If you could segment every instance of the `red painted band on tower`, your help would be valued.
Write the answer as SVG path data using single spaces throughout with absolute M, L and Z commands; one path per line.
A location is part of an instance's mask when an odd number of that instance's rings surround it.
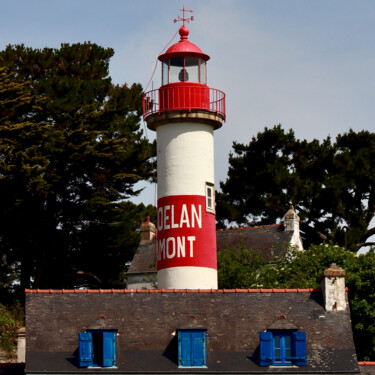
M 165 268 L 186 266 L 199 267 L 207 267 L 217 270 L 216 247 L 216 228 L 215 215 L 206 211 L 205 196 L 189 195 L 181 196 L 169 196 L 158 199 L 158 225 L 157 248 L 157 269 L 160 270 Z

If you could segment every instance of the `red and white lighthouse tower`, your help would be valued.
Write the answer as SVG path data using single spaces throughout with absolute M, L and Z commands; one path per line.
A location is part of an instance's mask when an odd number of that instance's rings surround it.
M 157 273 L 158 287 L 165 289 L 217 289 L 216 229 L 214 192 L 214 148 L 213 131 L 221 127 L 225 117 L 225 94 L 221 91 L 207 87 L 207 63 L 209 56 L 203 53 L 201 49 L 188 40 L 189 31 L 185 25 L 192 18 L 184 18 L 187 10 L 183 9 L 182 26 L 179 30 L 180 41 L 172 46 L 163 54 L 159 56 L 162 66 L 162 86 L 157 90 L 153 90 L 144 94 L 143 101 L 144 118 L 149 128 L 157 132 L 157 187 L 158 191 L 157 248 Z

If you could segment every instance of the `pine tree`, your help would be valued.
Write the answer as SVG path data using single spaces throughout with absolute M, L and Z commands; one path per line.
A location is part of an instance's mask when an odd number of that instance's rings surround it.
M 140 225 L 141 219 L 135 226 L 134 220 L 138 217 L 134 205 L 123 201 L 138 193 L 134 188 L 134 183 L 151 177 L 154 167 L 151 159 L 154 153 L 154 146 L 145 139 L 140 129 L 141 99 L 142 87 L 138 84 L 118 86 L 113 84 L 108 74 L 109 62 L 114 50 L 89 43 L 71 45 L 62 44 L 60 49 L 45 48 L 41 50 L 28 48 L 22 45 L 10 46 L 0 53 L 0 66 L 5 66 L 4 73 L 13 79 L 13 85 L 27 87 L 27 95 L 18 97 L 18 103 L 12 108 L 12 101 L 4 104 L 1 111 L 0 136 L 2 140 L 0 154 L 2 169 L 0 173 L 0 251 L 8 256 L 9 261 L 20 266 L 20 290 L 27 288 L 57 288 L 74 285 L 74 275 L 94 275 L 89 279 L 100 281 L 100 287 L 106 287 L 124 285 L 121 274 L 125 261 L 131 259 L 137 240 L 132 231 Z M 100 264 L 104 258 L 106 262 L 92 271 L 94 261 Z M 30 98 L 34 98 L 35 105 L 30 108 Z
M 367 131 L 355 132 L 351 130 L 347 133 L 338 136 L 334 143 L 328 136 L 323 142 L 315 141 L 297 140 L 292 130 L 286 132 L 278 125 L 257 134 L 248 145 L 237 143 L 233 144 L 233 152 L 229 158 L 230 165 L 227 180 L 220 185 L 222 190 L 217 199 L 217 216 L 222 226 L 226 221 L 233 221 L 242 224 L 252 221 L 262 224 L 272 224 L 281 219 L 289 205 L 293 204 L 301 219 L 301 226 L 305 239 L 305 247 L 322 242 L 326 238 L 357 252 L 361 247 L 375 244 L 368 241 L 369 237 L 375 233 L 375 228 L 370 227 L 375 214 L 375 134 Z

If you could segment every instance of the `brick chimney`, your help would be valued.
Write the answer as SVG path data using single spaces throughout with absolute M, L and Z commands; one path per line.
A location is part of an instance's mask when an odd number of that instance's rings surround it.
M 140 235 L 141 239 L 140 243 L 143 244 L 150 242 L 156 234 L 156 226 L 152 223 L 150 222 L 150 218 L 148 215 L 146 221 L 142 223 L 140 230 Z
M 341 268 L 334 263 L 332 263 L 323 273 L 321 277 L 321 286 L 323 297 L 324 304 L 326 311 L 341 311 L 347 309 L 347 304 L 345 290 L 345 277 L 346 273 L 344 269 Z

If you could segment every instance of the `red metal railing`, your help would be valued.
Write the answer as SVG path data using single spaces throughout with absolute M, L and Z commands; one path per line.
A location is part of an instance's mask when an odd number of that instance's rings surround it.
M 225 122 L 226 115 L 225 98 L 225 93 L 219 90 L 200 85 L 172 85 L 164 85 L 160 88 L 144 93 L 142 102 L 143 106 L 143 118 L 145 119 L 152 114 L 175 110 L 203 110 L 217 114 L 222 116 Z

